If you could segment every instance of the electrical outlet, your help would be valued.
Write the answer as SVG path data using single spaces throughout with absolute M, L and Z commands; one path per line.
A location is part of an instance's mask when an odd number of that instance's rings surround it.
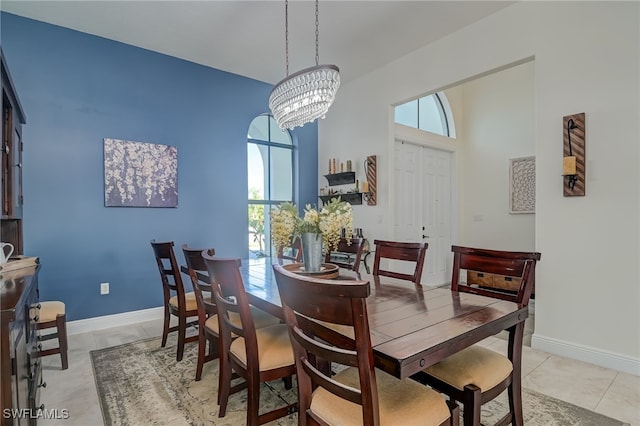
M 109 294 L 109 283 L 107 282 L 105 282 L 100 284 L 100 293 L 101 295 L 105 295 Z

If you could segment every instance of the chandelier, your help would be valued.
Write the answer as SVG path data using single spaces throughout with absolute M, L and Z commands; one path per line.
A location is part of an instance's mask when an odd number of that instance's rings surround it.
M 316 65 L 299 71 L 289 75 L 288 42 L 288 0 L 285 0 L 285 39 L 286 61 L 286 77 L 274 86 L 269 97 L 269 106 L 276 121 L 281 129 L 292 129 L 297 126 L 301 127 L 308 122 L 312 122 L 318 118 L 324 118 L 326 113 L 333 102 L 337 91 L 340 85 L 340 79 L 339 68 L 334 65 L 319 65 L 319 42 L 318 0 L 315 1 L 315 46 L 316 50 L 315 61 Z

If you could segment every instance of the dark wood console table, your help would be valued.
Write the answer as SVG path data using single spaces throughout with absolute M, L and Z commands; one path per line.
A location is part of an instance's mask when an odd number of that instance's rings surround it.
M 41 361 L 38 357 L 38 331 L 36 325 L 35 308 L 38 304 L 38 273 L 40 265 L 0 273 L 0 425 L 36 425 L 38 410 L 44 408 L 39 401 L 40 389 L 43 385 Z

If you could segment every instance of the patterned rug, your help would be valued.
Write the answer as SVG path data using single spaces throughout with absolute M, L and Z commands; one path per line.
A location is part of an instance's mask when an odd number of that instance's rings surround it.
M 246 390 L 231 396 L 229 400 L 226 417 L 218 418 L 217 389 L 218 361 L 213 361 L 205 364 L 202 380 L 197 383 L 194 379 L 198 344 L 186 344 L 183 361 L 175 362 L 175 341 L 170 338 L 166 348 L 161 348 L 159 337 L 90 352 L 105 425 L 245 425 Z M 571 425 L 592 426 L 624 425 L 624 423 L 571 404 L 527 389 L 523 389 L 524 421 L 527 426 Z M 262 386 L 260 406 L 262 412 L 296 400 L 296 389 L 285 390 L 281 379 Z M 493 424 L 509 409 L 505 394 L 483 406 L 482 416 L 483 424 Z M 297 425 L 297 413 L 270 423 L 274 425 L 291 426 Z

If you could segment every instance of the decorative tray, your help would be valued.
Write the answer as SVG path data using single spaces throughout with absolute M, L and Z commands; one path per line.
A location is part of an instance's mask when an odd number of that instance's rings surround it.
M 316 278 L 327 279 L 333 279 L 338 278 L 339 274 L 339 268 L 337 265 L 329 263 L 322 263 L 320 271 L 315 272 L 311 272 L 305 271 L 304 264 L 302 263 L 293 263 L 289 264 L 283 265 L 284 268 L 289 271 L 298 274 L 312 277 Z

